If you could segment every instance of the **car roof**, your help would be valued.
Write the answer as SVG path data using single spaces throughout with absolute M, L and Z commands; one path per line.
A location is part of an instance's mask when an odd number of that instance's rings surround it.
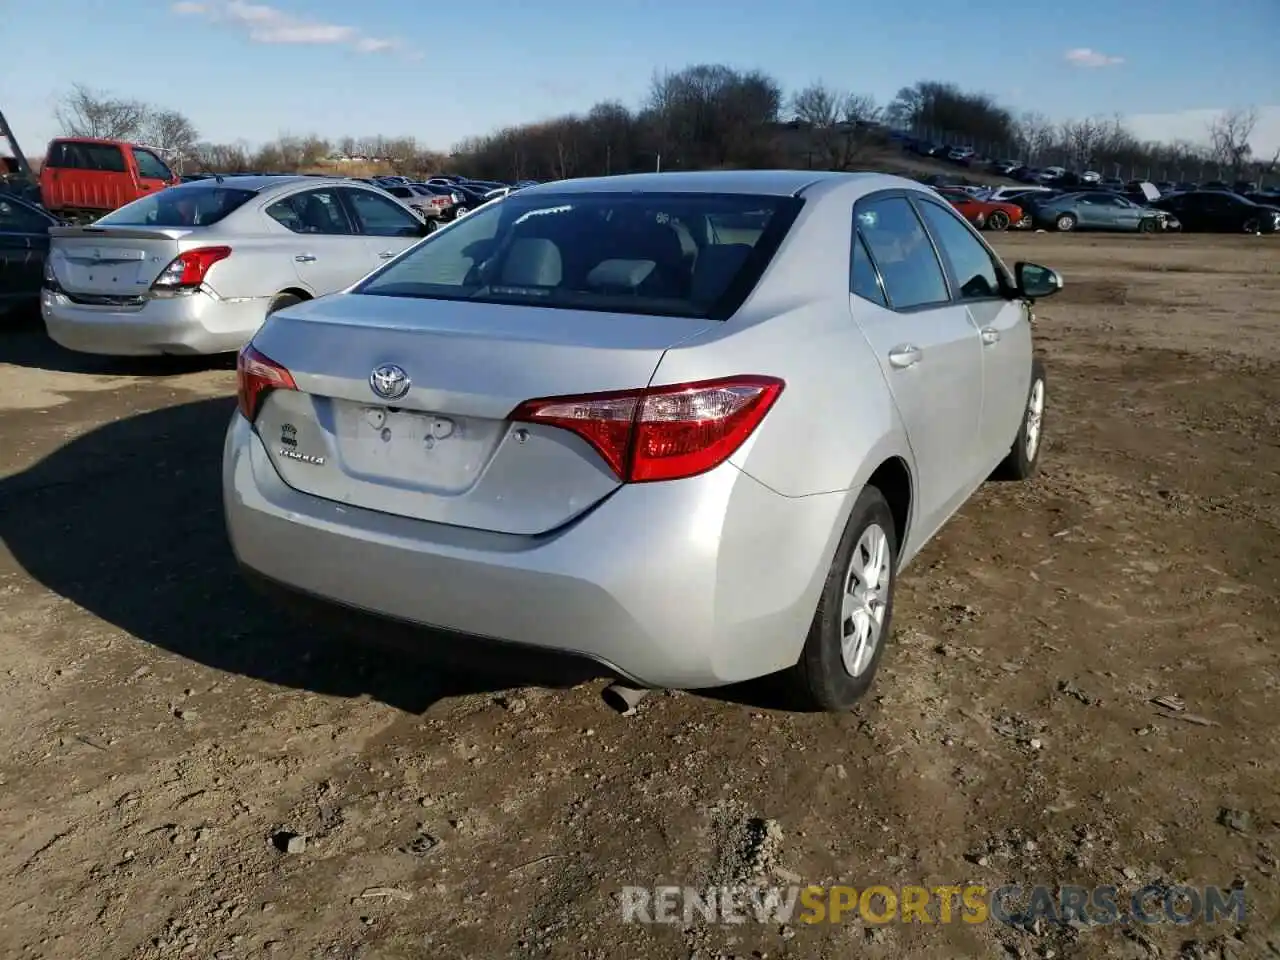
M 864 188 L 859 193 L 879 189 L 910 187 L 924 189 L 918 182 L 890 175 L 870 173 L 848 173 L 802 170 L 736 170 L 732 171 L 712 171 L 649 173 L 564 180 L 533 185 L 520 190 L 522 195 L 616 192 L 653 193 L 714 193 L 777 196 L 781 197 L 796 196 L 818 186 L 830 188 L 858 184 Z
M 304 184 L 311 187 L 330 185 L 356 186 L 357 182 L 346 178 L 297 175 L 223 175 L 220 180 L 214 177 L 178 184 L 168 189 L 173 190 L 206 189 L 210 187 L 220 187 L 258 192 L 263 192 L 280 188 L 291 188 Z M 362 183 L 358 185 L 367 188 L 371 185 Z

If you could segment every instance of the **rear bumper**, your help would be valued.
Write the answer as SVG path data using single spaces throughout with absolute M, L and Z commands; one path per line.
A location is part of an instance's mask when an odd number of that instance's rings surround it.
M 205 290 L 186 296 L 143 300 L 139 305 L 101 306 L 77 303 L 64 293 L 46 289 L 41 292 L 41 312 L 50 338 L 67 349 L 93 354 L 126 356 L 212 354 L 236 351 L 248 342 L 264 320 L 271 298 L 224 300 Z
M 716 686 L 768 674 L 793 664 L 800 654 L 847 506 L 846 493 L 794 498 L 781 497 L 728 464 L 702 476 L 677 482 L 627 485 L 559 531 L 536 537 L 495 534 L 388 515 L 298 493 L 283 483 L 250 425 L 236 413 L 227 432 L 223 469 L 224 506 L 231 545 L 241 567 L 298 597 L 416 627 L 453 633 L 457 644 L 496 640 L 596 661 L 613 673 L 647 686 L 692 688 Z M 420 650 L 431 653 L 430 636 L 424 632 Z

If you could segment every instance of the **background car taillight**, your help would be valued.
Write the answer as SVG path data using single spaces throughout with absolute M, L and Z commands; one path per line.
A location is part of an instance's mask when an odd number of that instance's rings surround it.
M 521 404 L 510 416 L 511 421 L 548 424 L 572 431 L 592 445 L 623 482 L 644 482 L 692 477 L 715 468 L 729 458 L 755 430 L 782 391 L 785 382 L 772 377 L 738 376 L 729 378 L 624 391 L 533 400 Z
M 239 410 L 251 423 L 255 420 L 267 393 L 275 389 L 296 390 L 297 386 L 290 372 L 249 344 L 240 351 L 237 360 L 237 393 Z
M 438 196 L 433 196 L 430 202 L 433 207 L 442 208 L 450 206 L 453 202 L 450 197 L 442 195 L 436 195 Z
M 233 250 L 225 245 L 192 249 L 181 254 L 168 264 L 152 284 L 152 289 L 156 291 L 189 291 L 198 288 L 204 281 L 209 269 L 216 263 L 229 257 Z
M 43 268 L 42 285 L 44 289 L 55 292 L 60 291 L 60 286 L 53 266 L 52 257 L 46 257 Z

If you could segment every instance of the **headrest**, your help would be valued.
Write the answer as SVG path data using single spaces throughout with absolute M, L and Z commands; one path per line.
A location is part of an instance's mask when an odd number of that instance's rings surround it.
M 596 287 L 621 287 L 635 289 L 655 270 L 656 264 L 653 260 L 629 259 L 610 259 L 602 262 L 592 269 L 587 276 L 587 284 Z
M 504 259 L 500 282 L 512 286 L 541 286 L 550 287 L 560 285 L 562 278 L 562 261 L 559 249 L 554 242 L 541 238 L 525 238 L 514 241 Z

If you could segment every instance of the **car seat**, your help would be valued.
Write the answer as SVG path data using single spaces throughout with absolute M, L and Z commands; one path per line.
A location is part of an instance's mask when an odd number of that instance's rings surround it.
M 308 232 L 323 234 L 335 234 L 343 232 L 339 228 L 328 205 L 316 196 L 312 195 L 307 197 L 301 212 L 301 218 Z
M 554 287 L 560 285 L 563 274 L 562 260 L 559 247 L 551 240 L 543 238 L 522 238 L 514 241 L 503 258 L 500 275 L 500 283 L 511 286 L 527 286 Z

